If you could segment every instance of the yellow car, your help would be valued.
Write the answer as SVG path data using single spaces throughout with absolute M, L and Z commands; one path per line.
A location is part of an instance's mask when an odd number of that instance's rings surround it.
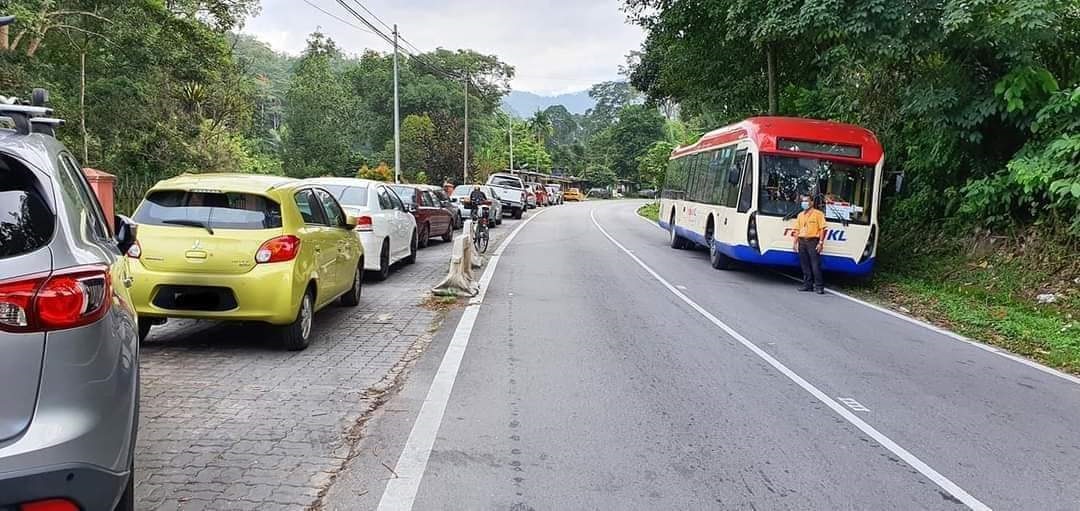
M 132 218 L 137 225 L 136 243 L 127 251 L 133 277 L 132 300 L 139 315 L 140 338 L 145 338 L 151 326 L 171 317 L 262 322 L 272 325 L 283 346 L 294 351 L 308 347 L 314 312 L 337 300 L 348 307 L 359 304 L 363 263 L 362 246 L 354 231 L 357 220 L 346 215 L 332 194 L 315 184 L 281 177 L 237 174 L 201 174 L 181 176 L 160 182 L 149 191 Z
M 584 197 L 580 190 L 576 188 L 571 188 L 565 192 L 563 196 L 563 201 L 580 201 L 584 200 Z

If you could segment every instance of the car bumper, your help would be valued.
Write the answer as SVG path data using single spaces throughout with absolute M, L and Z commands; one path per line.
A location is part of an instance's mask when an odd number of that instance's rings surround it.
M 0 511 L 16 511 L 19 504 L 49 499 L 65 499 L 74 502 L 81 510 L 109 510 L 114 509 L 126 487 L 127 481 L 131 474 L 127 472 L 114 473 L 93 466 L 83 465 L 56 466 L 46 471 L 12 476 L 0 473 Z
M 38 391 L 37 405 L 29 425 L 17 436 L 0 442 L 0 511 L 13 505 L 47 498 L 67 498 L 77 503 L 84 510 L 112 509 L 122 492 L 129 476 L 137 426 L 138 336 L 133 313 L 122 303 L 116 303 L 103 319 L 91 325 L 48 333 L 47 345 L 48 355 L 44 358 Z
M 513 211 L 514 210 L 521 209 L 524 207 L 522 203 L 518 202 L 504 201 L 500 201 L 502 205 L 502 210 L 505 212 Z
M 258 265 L 247 273 L 231 275 L 160 272 L 150 270 L 137 261 L 132 261 L 132 273 L 135 281 L 131 290 L 133 305 L 140 316 L 155 318 L 181 318 L 235 321 L 255 321 L 281 325 L 289 324 L 295 320 L 301 296 L 301 291 L 306 288 L 306 282 L 298 286 L 293 263 L 278 263 Z M 153 302 L 163 286 L 202 286 L 226 288 L 232 291 L 236 303 L 235 307 L 225 311 L 187 310 L 159 307 Z
M 376 236 L 375 232 L 357 232 L 360 241 L 363 249 L 364 259 L 364 270 L 371 271 L 380 271 L 380 257 L 383 239 Z

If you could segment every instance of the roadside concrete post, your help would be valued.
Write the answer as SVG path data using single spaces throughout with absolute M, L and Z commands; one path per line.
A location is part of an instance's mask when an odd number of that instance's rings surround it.
M 466 255 L 467 236 L 459 236 L 454 239 L 448 273 L 446 277 L 432 289 L 433 294 L 440 296 L 456 296 L 460 297 L 475 296 L 478 292 L 478 288 L 468 277 L 466 273 L 467 263 Z

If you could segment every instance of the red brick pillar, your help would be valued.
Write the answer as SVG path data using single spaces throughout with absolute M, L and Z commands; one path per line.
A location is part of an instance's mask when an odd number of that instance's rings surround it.
M 98 170 L 90 168 L 84 168 L 83 170 L 102 207 L 111 231 L 115 231 L 114 218 L 114 189 L 116 178 L 114 175 Z

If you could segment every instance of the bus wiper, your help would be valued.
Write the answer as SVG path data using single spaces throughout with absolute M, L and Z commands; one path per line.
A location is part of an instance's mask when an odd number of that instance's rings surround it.
M 841 221 L 843 226 L 845 227 L 849 226 L 850 218 L 845 219 L 842 215 L 839 215 L 837 210 L 832 208 L 826 201 L 825 205 L 828 212 L 833 214 Z
M 208 224 L 201 221 L 195 220 L 191 220 L 178 219 L 174 220 L 165 220 L 161 223 L 172 225 L 186 226 L 191 227 L 196 227 L 205 229 L 210 235 L 214 235 L 214 231 Z

